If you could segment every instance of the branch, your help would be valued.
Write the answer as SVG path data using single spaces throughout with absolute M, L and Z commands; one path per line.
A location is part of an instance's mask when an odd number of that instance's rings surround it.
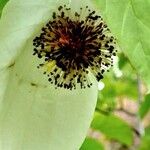
M 138 105 L 138 109 L 139 108 L 142 101 L 142 86 L 141 88 L 142 85 L 141 80 L 139 74 L 137 74 L 137 83 L 138 97 L 137 101 Z M 137 113 L 137 117 L 138 121 L 137 123 L 138 131 L 140 135 L 144 135 L 144 128 L 141 122 L 141 117 L 140 119 L 139 113 Z
M 122 108 L 117 108 L 119 109 L 116 109 L 113 111 L 122 112 L 132 117 L 135 117 L 136 115 L 136 114 L 128 111 Z

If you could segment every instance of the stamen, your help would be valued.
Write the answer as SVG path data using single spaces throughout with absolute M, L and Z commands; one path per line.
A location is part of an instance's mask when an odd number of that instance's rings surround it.
M 56 87 L 64 88 L 72 90 L 75 89 L 78 84 L 82 89 L 93 86 L 90 78 L 91 72 L 99 82 L 103 77 L 103 73 L 111 67 L 113 63 L 112 56 L 116 55 L 115 44 L 115 40 L 106 24 L 102 19 L 101 16 L 97 15 L 95 11 L 93 11 L 87 6 L 80 8 L 80 12 L 73 12 L 72 9 L 65 5 L 63 6 L 59 6 L 57 12 L 53 12 L 52 17 L 53 19 L 51 20 L 42 28 L 40 36 L 35 37 L 33 41 L 34 51 L 33 55 L 37 55 L 39 59 L 44 59 L 43 63 L 39 64 L 38 68 L 43 68 L 44 72 L 48 77 L 48 81 Z

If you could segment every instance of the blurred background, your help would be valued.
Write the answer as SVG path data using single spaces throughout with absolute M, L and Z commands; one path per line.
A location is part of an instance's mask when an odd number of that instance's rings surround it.
M 150 95 L 146 95 L 147 89 L 140 77 L 135 70 L 131 65 L 129 61 L 124 54 L 120 53 L 119 52 L 118 57 L 115 57 L 114 66 L 110 72 L 106 73 L 103 80 L 99 84 L 99 92 L 97 104 L 92 122 L 87 137 L 84 142 L 80 150 L 150 150 L 150 105 L 149 101 L 150 99 Z

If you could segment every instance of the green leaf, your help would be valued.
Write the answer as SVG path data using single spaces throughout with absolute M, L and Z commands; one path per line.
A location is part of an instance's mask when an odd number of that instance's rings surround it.
M 125 68 L 124 67 L 129 63 L 127 56 L 126 58 L 125 56 L 123 53 L 119 54 L 118 58 L 119 56 L 119 67 L 121 70 Z
M 40 33 L 40 30 L 43 24 L 47 23 L 52 13 L 60 4 L 60 2 L 53 0 L 11 0 L 6 5 L 3 10 L 2 16 L 0 20 L 0 75 L 1 79 L 0 84 L 0 149 L 5 150 L 11 149 L 12 150 L 78 150 L 87 134 L 87 131 L 90 125 L 96 104 L 97 96 L 97 83 L 91 78 L 93 82 L 92 88 L 72 90 L 74 91 L 62 89 L 56 89 L 47 81 L 47 77 L 44 75 L 42 70 L 38 70 L 37 67 L 41 62 L 33 56 L 33 38 Z M 60 1 L 64 3 L 66 1 Z M 78 3 L 79 7 L 80 3 Z
M 149 127 L 145 129 L 145 135 L 142 137 L 140 145 L 138 150 L 149 150 L 150 148 L 150 127 Z
M 128 124 L 119 118 L 111 114 L 109 115 L 103 115 L 100 113 L 96 113 L 94 117 L 94 119 L 91 125 L 92 128 L 96 129 L 105 134 L 108 138 L 116 140 L 122 143 L 127 145 L 131 145 L 132 143 L 132 132 L 131 128 L 127 125 Z
M 149 88 L 150 90 L 150 73 L 149 69 L 150 59 L 150 46 L 149 42 L 150 36 L 150 16 L 149 18 L 150 10 L 150 1 L 148 0 L 100 0 L 96 0 L 96 5 L 99 9 L 108 25 L 113 33 L 116 37 L 119 44 L 119 45 L 134 67 L 142 77 Z
M 102 92 L 102 93 L 104 96 L 104 98 L 110 97 L 110 99 L 114 97 L 120 96 L 124 96 L 124 95 L 129 97 L 132 98 L 136 98 L 137 96 L 137 89 L 136 87 L 137 83 L 135 79 L 134 81 L 131 77 L 132 75 L 130 74 L 130 78 L 126 76 L 122 76 L 121 78 L 117 79 L 113 78 L 109 76 L 110 77 L 107 77 L 103 80 L 105 84 L 105 88 Z
M 1 0 L 0 3 L 0 17 L 3 9 L 3 8 L 9 0 Z
M 150 109 L 150 94 L 148 94 L 145 98 L 143 102 L 141 104 L 139 111 L 141 118 L 142 118 L 147 114 Z
M 96 140 L 91 138 L 86 138 L 83 144 L 80 149 L 81 150 L 104 150 L 104 148 L 102 144 Z

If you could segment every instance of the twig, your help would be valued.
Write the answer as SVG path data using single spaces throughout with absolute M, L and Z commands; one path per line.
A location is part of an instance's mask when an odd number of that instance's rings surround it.
M 136 115 L 136 114 L 128 111 L 122 108 L 119 108 L 114 110 L 116 112 L 122 112 L 132 117 L 135 117 Z
M 137 74 L 137 82 L 138 96 L 137 102 L 138 104 L 138 108 L 139 108 L 142 101 L 142 86 L 141 88 L 142 85 L 141 80 L 139 74 Z M 137 114 L 137 120 L 138 118 L 137 124 L 138 130 L 141 136 L 144 135 L 144 128 L 141 122 L 141 119 L 138 112 Z

